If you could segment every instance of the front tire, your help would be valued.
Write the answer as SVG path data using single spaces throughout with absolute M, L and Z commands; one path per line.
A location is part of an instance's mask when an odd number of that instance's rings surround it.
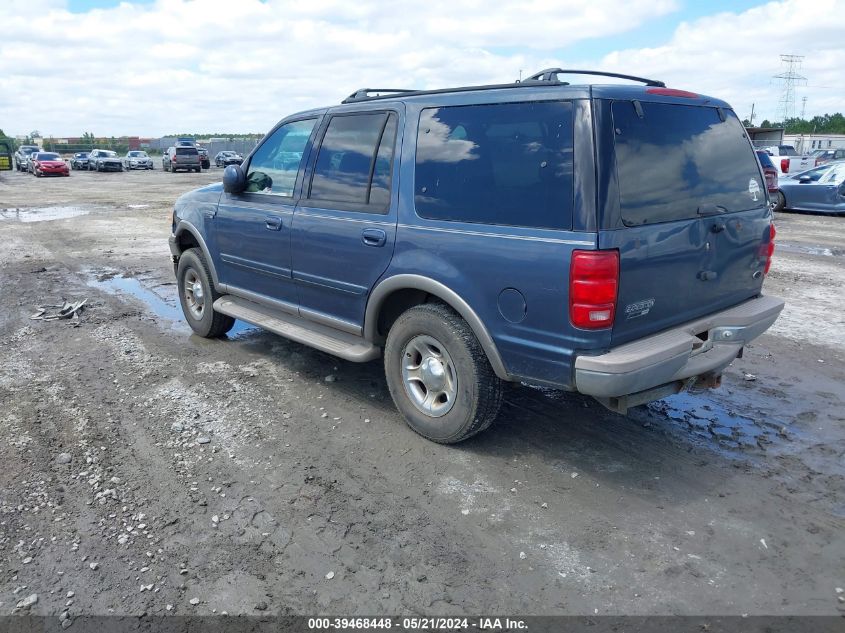
M 218 313 L 213 310 L 213 304 L 221 295 L 214 290 L 213 282 L 202 252 L 197 248 L 187 249 L 180 257 L 177 269 L 177 282 L 181 306 L 187 322 L 197 335 L 207 338 L 215 338 L 225 335 L 234 325 L 235 319 L 229 316 Z
M 450 308 L 437 302 L 414 306 L 399 317 L 389 331 L 384 353 L 387 384 L 395 404 L 412 430 L 432 441 L 445 444 L 460 442 L 488 428 L 496 419 L 502 403 L 503 383 L 495 374 L 480 344 L 468 324 Z

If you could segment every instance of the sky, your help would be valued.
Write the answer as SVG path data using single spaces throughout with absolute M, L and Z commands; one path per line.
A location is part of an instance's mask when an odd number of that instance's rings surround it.
M 777 119 L 782 82 L 772 77 L 784 71 L 780 54 L 804 55 L 800 73 L 808 79 L 796 87 L 795 114 L 800 116 L 804 97 L 807 116 L 845 111 L 845 0 L 786 0 L 772 2 L 697 0 L 349 0 L 0 0 L 0 129 L 13 136 L 37 130 L 44 136 L 157 136 L 176 133 L 264 133 L 281 118 L 304 109 L 336 104 L 360 87 L 432 88 L 509 82 L 548 67 L 604 70 L 657 78 L 668 85 L 726 99 L 742 119 L 748 117 L 754 103 L 755 123 Z

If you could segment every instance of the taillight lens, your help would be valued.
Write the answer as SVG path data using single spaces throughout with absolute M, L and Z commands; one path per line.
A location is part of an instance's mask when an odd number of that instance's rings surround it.
M 587 251 L 575 250 L 572 255 L 570 274 L 569 303 L 571 323 L 576 327 L 584 329 L 598 329 L 612 327 L 614 319 L 618 289 L 619 271 L 619 251 Z
M 776 231 L 774 223 L 770 224 L 770 238 L 768 243 L 764 247 L 765 262 L 764 275 L 768 274 L 771 266 L 773 253 L 775 249 L 775 245 L 774 241 L 776 236 Z
M 789 158 L 785 158 L 781 160 L 781 170 L 784 174 L 789 172 Z

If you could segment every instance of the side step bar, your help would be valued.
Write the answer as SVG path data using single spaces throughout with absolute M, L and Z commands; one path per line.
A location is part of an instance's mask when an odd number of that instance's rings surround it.
M 381 352 L 379 348 L 361 337 L 333 329 L 298 316 L 276 312 L 271 309 L 251 301 L 230 295 L 225 295 L 214 302 L 213 309 L 218 312 L 247 322 L 289 339 L 353 362 L 365 362 L 378 358 Z

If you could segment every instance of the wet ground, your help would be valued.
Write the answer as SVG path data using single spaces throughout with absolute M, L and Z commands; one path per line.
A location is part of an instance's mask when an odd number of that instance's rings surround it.
M 750 614 L 843 614 L 845 575 L 845 299 L 845 218 L 785 214 L 777 216 L 779 250 L 765 290 L 789 301 L 783 317 L 728 370 L 720 390 L 676 395 L 618 417 L 588 398 L 520 385 L 509 386 L 502 414 L 493 429 L 457 447 L 436 446 L 409 432 L 392 406 L 379 363 L 350 364 L 239 323 L 226 339 L 208 341 L 194 337 L 181 319 L 167 246 L 172 200 L 184 190 L 220 179 L 220 169 L 201 174 L 73 172 L 72 178 L 44 180 L 9 172 L 0 175 L 0 439 L 0 613 L 91 614 L 295 613 Z M 30 321 L 36 305 L 89 298 L 80 323 Z M 31 608 L 15 606 L 34 593 L 39 598 Z

